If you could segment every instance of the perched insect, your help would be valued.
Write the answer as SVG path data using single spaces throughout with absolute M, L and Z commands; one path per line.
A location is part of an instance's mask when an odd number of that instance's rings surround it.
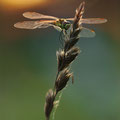
M 19 22 L 15 24 L 14 23 L 14 27 L 22 29 L 31 29 L 42 28 L 46 28 L 51 26 L 58 30 L 59 31 L 65 30 L 66 31 L 70 28 L 71 24 L 71 22 L 69 22 L 74 20 L 74 18 L 69 18 L 63 19 L 65 18 L 59 18 L 52 16 L 44 15 L 39 13 L 33 12 L 25 12 L 24 14 L 23 12 L 23 16 L 26 18 L 31 19 L 39 19 L 41 20 L 33 21 L 27 21 Z M 83 17 L 80 21 L 81 23 L 86 24 L 99 24 L 107 22 L 107 20 L 103 18 L 91 18 L 83 19 Z M 82 37 L 93 37 L 95 36 L 95 32 L 92 30 L 82 27 L 82 31 L 81 31 L 79 36 Z

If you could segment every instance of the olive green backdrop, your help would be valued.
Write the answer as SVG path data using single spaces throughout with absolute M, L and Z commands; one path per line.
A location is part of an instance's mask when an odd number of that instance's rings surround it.
M 32 30 L 22 30 L 14 28 L 13 24 L 19 21 L 26 20 L 26 19 L 22 17 L 22 13 L 26 11 L 34 11 L 59 17 L 73 17 L 76 9 L 81 1 L 82 0 L 60 0 L 56 1 L 54 0 L 42 6 L 40 5 L 28 8 L 22 9 L 18 8 L 1 7 L 0 10 L 0 120 L 45 120 L 44 114 L 44 110 L 45 95 L 48 89 L 52 88 L 55 79 L 57 66 L 56 57 L 56 50 L 58 50 L 60 45 L 59 38 L 59 33 L 52 28 Z M 72 65 L 72 70 L 74 73 L 74 77 L 75 81 L 73 85 L 70 80 L 68 87 L 64 90 L 60 104 L 58 108 L 55 116 L 55 120 L 120 120 L 120 33 L 119 35 L 120 29 L 120 8 L 119 10 L 120 1 L 116 0 L 86 0 L 86 6 L 85 17 L 104 17 L 108 19 L 108 23 L 99 25 L 84 25 L 87 27 L 96 30 L 96 38 L 80 38 L 78 45 L 82 51 L 79 56 Z

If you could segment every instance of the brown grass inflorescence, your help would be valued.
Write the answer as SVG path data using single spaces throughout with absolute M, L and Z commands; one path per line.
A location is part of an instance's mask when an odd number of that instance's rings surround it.
M 57 53 L 57 57 L 58 69 L 57 74 L 54 86 L 54 88 L 52 91 L 51 89 L 47 92 L 46 96 L 46 100 L 44 109 L 46 118 L 46 120 L 49 120 L 50 119 L 50 115 L 54 107 L 55 99 L 58 93 L 65 88 L 68 82 L 73 75 L 74 74 L 70 73 L 69 67 L 72 62 L 73 62 L 80 52 L 80 51 L 79 47 L 75 47 L 75 45 L 78 41 L 79 39 L 78 35 L 81 31 L 81 27 L 82 27 L 80 22 L 80 18 L 81 19 L 84 12 L 84 8 L 85 2 L 82 2 L 78 8 L 76 9 L 75 18 L 74 16 L 74 21 L 70 29 L 71 29 L 71 31 L 68 36 L 66 33 L 67 38 L 66 36 L 64 39 L 64 48 L 58 51 L 57 51 L 56 55 Z

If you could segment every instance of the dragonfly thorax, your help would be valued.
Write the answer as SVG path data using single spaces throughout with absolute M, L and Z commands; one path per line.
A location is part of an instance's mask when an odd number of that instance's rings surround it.
M 68 30 L 69 29 L 71 24 L 69 23 L 71 22 L 64 20 L 66 19 L 58 19 L 55 23 L 55 25 L 59 27 L 63 30 L 63 29 Z

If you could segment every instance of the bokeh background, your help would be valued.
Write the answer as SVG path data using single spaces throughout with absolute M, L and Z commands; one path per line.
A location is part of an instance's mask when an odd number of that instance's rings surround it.
M 57 66 L 56 57 L 56 50 L 58 50 L 60 45 L 59 38 L 59 33 L 52 28 L 31 30 L 22 30 L 14 28 L 13 25 L 15 22 L 26 20 L 22 15 L 23 12 L 28 11 L 34 11 L 39 12 L 44 14 L 53 15 L 59 17 L 73 17 L 75 13 L 75 10 L 82 1 L 83 0 L 0 0 L 0 120 L 45 120 L 43 108 L 44 109 L 45 95 L 49 88 L 52 88 L 55 78 Z M 120 120 L 120 0 L 85 0 L 86 4 L 85 12 L 84 17 L 101 17 L 109 19 L 106 24 L 96 25 L 89 25 L 85 26 L 92 29 L 96 31 L 96 38 L 81 38 L 78 44 L 82 52 L 73 64 L 72 66 L 72 70 L 74 73 L 74 77 L 75 81 L 73 85 L 70 81 L 67 89 L 65 89 L 59 106 L 55 116 L 55 120 L 71 120 L 75 119 L 80 120 Z

